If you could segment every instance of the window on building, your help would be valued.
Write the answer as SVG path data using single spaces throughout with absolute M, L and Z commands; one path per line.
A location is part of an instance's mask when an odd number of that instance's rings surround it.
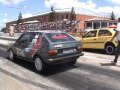
M 117 25 L 117 22 L 109 22 L 109 26 L 114 25 L 112 24 Z
M 101 28 L 103 28 L 107 27 L 107 22 L 101 22 Z
M 117 25 L 117 22 L 115 22 L 114 25 Z
M 87 23 L 86 27 L 87 26 L 86 28 L 92 28 L 92 23 L 90 22 L 91 23 Z
M 114 23 L 111 22 L 109 22 L 109 26 L 110 26 Z
M 93 22 L 93 28 L 96 29 L 100 28 L 100 22 Z

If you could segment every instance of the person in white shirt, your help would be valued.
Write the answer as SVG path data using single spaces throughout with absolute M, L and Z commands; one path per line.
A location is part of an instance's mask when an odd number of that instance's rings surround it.
M 120 52 L 120 18 L 118 18 L 117 29 L 116 27 L 116 32 L 112 39 L 111 38 L 111 42 L 115 37 L 117 37 L 118 43 L 117 48 L 115 53 L 115 57 L 114 61 L 110 62 L 115 65 L 117 62 L 118 57 Z

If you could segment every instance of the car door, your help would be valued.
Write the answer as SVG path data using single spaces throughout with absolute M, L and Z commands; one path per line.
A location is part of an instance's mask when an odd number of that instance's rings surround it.
M 20 57 L 26 58 L 25 51 L 25 49 L 28 45 L 30 37 L 30 33 L 24 33 L 26 34 L 22 34 L 19 39 L 18 39 L 14 45 L 14 51 L 17 56 Z
M 82 39 L 83 44 L 83 48 L 89 48 L 87 49 L 97 48 L 98 47 L 97 44 L 98 44 L 97 41 L 97 36 L 96 38 L 97 34 L 97 30 L 93 30 L 95 31 L 90 31 L 83 36 Z
M 30 35 L 30 36 L 27 47 L 25 49 L 25 54 L 27 59 L 31 60 L 34 55 L 40 47 L 41 42 L 42 43 L 41 39 L 42 35 L 40 32 L 32 32 Z
M 106 42 L 111 40 L 112 36 L 112 33 L 107 29 L 100 29 L 98 33 L 98 37 L 99 47 L 100 49 L 104 49 L 104 47 Z

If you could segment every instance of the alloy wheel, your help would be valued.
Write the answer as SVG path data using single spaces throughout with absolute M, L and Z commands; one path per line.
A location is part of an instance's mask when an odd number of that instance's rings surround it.
M 43 64 L 40 58 L 37 57 L 35 60 L 35 67 L 37 71 L 41 71 L 43 67 Z
M 9 56 L 10 60 L 13 60 L 14 59 L 14 55 L 12 50 L 9 51 Z

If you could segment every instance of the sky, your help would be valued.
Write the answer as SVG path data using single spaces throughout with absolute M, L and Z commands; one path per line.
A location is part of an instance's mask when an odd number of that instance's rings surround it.
M 1 29 L 1 28 L 5 27 L 6 23 L 7 22 L 14 21 L 12 20 L 17 20 L 18 18 L 19 13 L 21 12 L 23 17 L 23 18 L 30 17 L 34 15 L 38 15 L 42 13 L 48 12 L 50 11 L 50 7 L 53 6 L 56 11 L 59 10 L 65 10 L 70 11 L 72 6 L 73 7 L 75 8 L 75 12 L 78 13 L 83 13 L 93 15 L 93 14 L 96 15 L 102 15 L 106 17 L 107 17 L 107 13 L 111 13 L 113 11 L 115 15 L 120 16 L 120 1 L 118 0 L 0 0 L 0 31 Z

